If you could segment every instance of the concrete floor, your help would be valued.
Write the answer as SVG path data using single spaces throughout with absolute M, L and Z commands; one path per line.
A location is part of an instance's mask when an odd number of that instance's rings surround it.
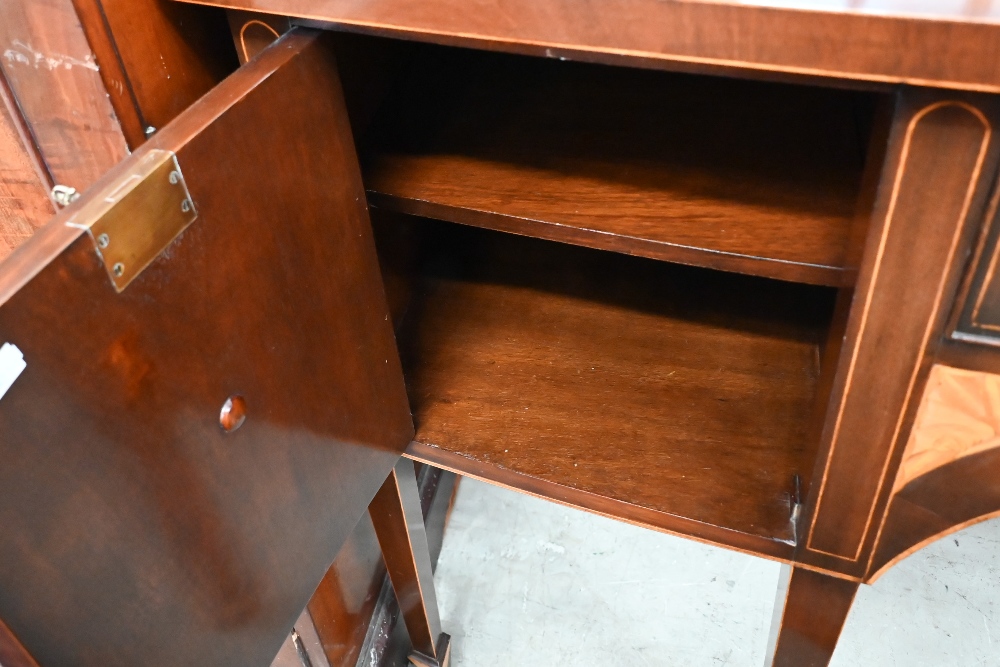
M 436 575 L 443 628 L 453 636 L 453 667 L 533 667 L 702 666 L 759 667 L 763 663 L 779 570 L 777 563 L 646 530 L 464 478 L 450 521 Z M 859 593 L 832 663 L 833 667 L 1000 666 L 1000 520 L 993 519 L 933 544 L 892 569 L 871 587 L 865 585 Z

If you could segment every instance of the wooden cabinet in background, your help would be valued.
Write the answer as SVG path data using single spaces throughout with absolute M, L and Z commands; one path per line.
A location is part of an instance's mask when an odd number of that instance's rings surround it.
M 233 70 L 236 61 L 219 36 L 225 18 L 213 10 L 196 9 L 149 0 L 121 2 L 94 0 L 13 0 L 0 7 L 0 92 L 3 103 L 0 139 L 4 215 L 0 221 L 0 257 L 6 256 L 55 212 L 55 204 L 48 201 L 49 193 L 56 184 L 83 192 L 146 139 L 146 129 L 164 125 Z M 154 71 L 130 71 L 134 61 Z M 194 31 L 178 32 L 185 19 Z M 138 34 L 133 25 L 142 26 L 150 34 Z M 120 53 L 131 57 L 126 66 Z M 124 26 L 111 33 L 111 24 Z

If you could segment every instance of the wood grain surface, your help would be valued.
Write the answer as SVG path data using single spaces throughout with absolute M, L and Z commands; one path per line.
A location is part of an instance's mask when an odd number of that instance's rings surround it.
M 42 178 L 38 157 L 31 152 L 32 145 L 25 146 L 25 127 L 4 80 L 0 71 L 0 262 L 55 213 L 54 206 L 50 200 Z
M 234 70 L 238 64 L 235 52 L 228 39 L 229 29 L 224 13 L 216 9 L 186 6 L 166 0 L 72 0 L 81 18 L 111 100 L 132 150 L 141 145 L 151 131 L 160 129 Z
M 400 337 L 417 434 L 409 455 L 444 467 L 632 521 L 772 554 L 775 541 L 793 541 L 789 503 L 796 473 L 813 463 L 801 458 L 818 372 L 818 350 L 833 302 L 829 290 L 706 271 L 503 234 L 449 226 L 428 242 L 434 249 Z M 720 529 L 710 536 L 701 529 L 706 525 Z M 740 535 L 755 538 L 751 547 Z
M 811 283 L 838 285 L 852 281 L 845 252 L 860 187 L 873 100 L 852 92 L 596 66 L 459 50 L 425 48 L 412 51 L 408 70 L 397 75 L 402 84 L 382 105 L 384 112 L 369 131 L 363 162 L 366 185 L 374 205 L 409 213 L 666 260 Z
M 345 542 L 333 563 L 310 599 L 308 608 L 330 667 L 356 667 L 386 575 L 380 548 L 368 515 L 364 514 Z
M 290 29 L 290 20 L 286 17 L 229 10 L 226 13 L 232 39 L 240 64 L 244 64 Z
M 0 4 L 0 63 L 54 183 L 63 184 L 83 191 L 129 153 L 100 75 L 98 65 L 70 0 L 48 0 L 28 1 L 16 0 Z
M 959 458 L 1000 446 L 1000 375 L 957 369 L 937 364 L 931 370 L 894 485 L 895 492 L 914 479 Z
M 910 481 L 893 495 L 867 577 L 869 581 L 875 580 L 897 562 L 934 541 L 974 524 L 1000 515 L 1000 448 L 990 448 L 955 460 L 934 469 Z
M 775 616 L 771 631 L 772 641 L 765 663 L 770 667 L 827 667 L 831 658 L 858 589 L 859 583 L 792 566 L 786 566 L 787 570 L 783 572 L 782 593 L 775 605 Z
M 0 267 L 0 340 L 19 346 L 29 366 L 0 402 L 0 526 L 0 617 L 41 665 L 111 665 L 160 664 L 267 665 L 413 433 L 352 141 L 330 46 L 315 36 L 298 32 L 225 81 L 105 177 L 106 182 L 127 177 L 131 165 L 153 149 L 175 150 L 199 218 L 121 294 L 115 291 L 87 233 L 66 226 L 88 198 L 62 212 Z M 238 430 L 226 434 L 219 426 L 219 409 L 233 393 L 245 397 L 248 419 Z M 314 141 L 296 141 L 307 131 Z
M 192 0 L 198 3 L 313 19 L 334 27 L 433 42 L 598 62 L 643 64 L 654 67 L 744 75 L 759 73 L 883 83 L 904 83 L 1000 92 L 1000 27 L 992 12 L 976 11 L 982 3 L 948 4 L 926 17 L 898 16 L 918 0 L 904 0 L 895 6 L 896 16 L 869 14 L 842 5 L 819 12 L 808 0 L 767 8 L 737 1 L 631 0 L 585 3 L 572 0 L 422 0 Z
M 894 476 L 930 365 L 926 355 L 944 329 L 949 312 L 948 296 L 958 288 L 964 254 L 970 249 L 982 221 L 997 162 L 996 124 L 1000 110 L 992 97 L 957 96 L 922 90 L 905 90 L 899 97 L 878 197 L 873 208 L 865 256 L 859 276 L 824 431 L 820 460 L 806 507 L 807 547 L 802 556 L 809 564 L 862 577 L 880 525 Z

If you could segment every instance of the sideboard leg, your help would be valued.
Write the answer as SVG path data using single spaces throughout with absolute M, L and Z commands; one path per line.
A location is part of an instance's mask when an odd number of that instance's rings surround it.
M 773 667 L 827 667 L 860 584 L 792 566 L 784 565 L 780 582 L 765 665 Z
M 434 587 L 430 555 L 413 463 L 401 457 L 368 508 L 388 571 L 413 648 L 409 662 L 418 667 L 446 667 L 450 657 L 450 638 L 442 632 Z

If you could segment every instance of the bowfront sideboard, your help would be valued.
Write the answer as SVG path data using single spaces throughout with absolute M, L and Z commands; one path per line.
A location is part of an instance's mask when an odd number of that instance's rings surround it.
M 0 617 L 26 656 L 47 665 L 170 664 L 267 664 L 365 508 L 369 508 L 419 665 L 444 665 L 450 650 L 438 618 L 411 461 L 416 461 L 653 529 L 784 562 L 768 665 L 826 666 L 858 588 L 928 542 L 1000 512 L 1000 188 L 1000 10 L 957 2 L 748 2 L 455 0 L 221 0 L 244 66 L 171 121 L 0 265 L 0 343 L 14 345 L 26 364 L 0 402 Z

